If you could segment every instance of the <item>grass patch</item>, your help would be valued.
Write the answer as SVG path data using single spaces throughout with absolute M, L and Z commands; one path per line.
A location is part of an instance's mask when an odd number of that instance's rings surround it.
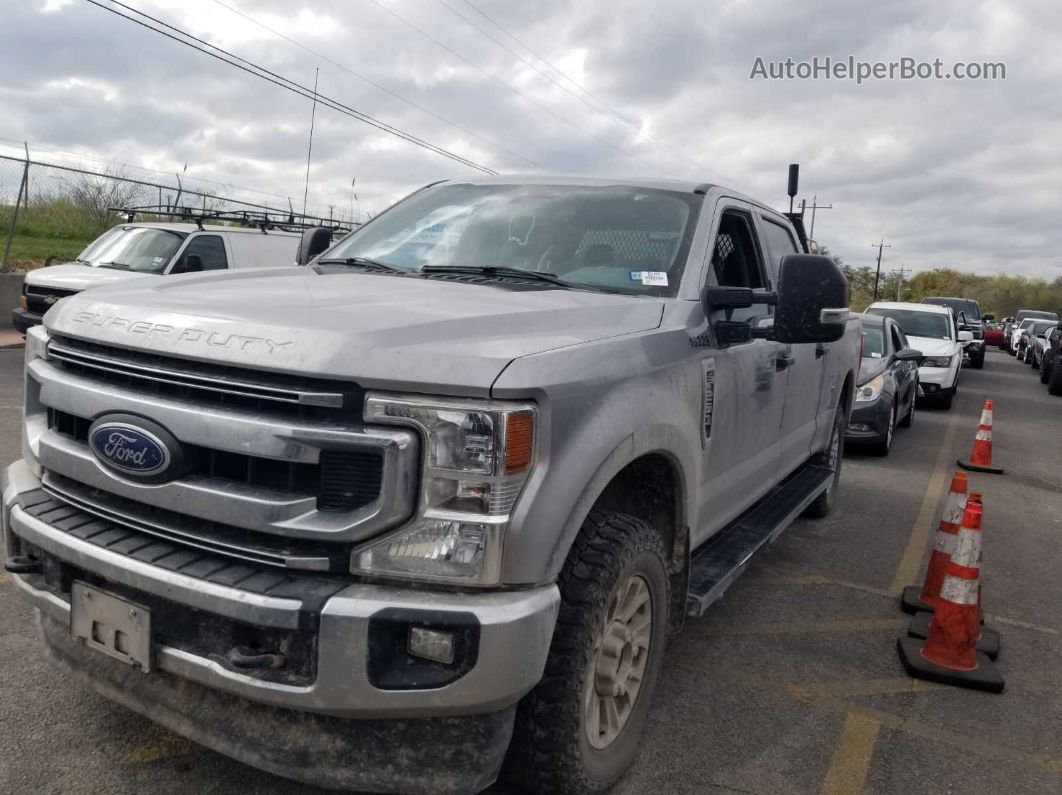
M 64 198 L 41 199 L 32 201 L 20 209 L 8 261 L 8 270 L 27 270 L 44 265 L 50 260 L 62 262 L 72 259 L 114 222 L 113 217 L 102 217 L 81 207 Z M 5 245 L 14 208 L 10 205 L 0 207 L 0 255 Z

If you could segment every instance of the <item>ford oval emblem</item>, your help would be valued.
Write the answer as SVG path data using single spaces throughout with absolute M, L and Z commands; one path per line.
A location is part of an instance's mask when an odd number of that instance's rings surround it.
M 153 477 L 164 473 L 171 465 L 174 456 L 163 437 L 169 433 L 156 433 L 143 426 L 151 423 L 135 423 L 131 421 L 101 418 L 90 427 L 88 443 L 93 452 L 102 463 L 124 474 L 141 477 Z

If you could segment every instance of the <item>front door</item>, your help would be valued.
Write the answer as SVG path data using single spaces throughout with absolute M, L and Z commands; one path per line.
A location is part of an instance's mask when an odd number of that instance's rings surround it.
M 694 546 L 725 525 L 768 491 L 776 479 L 778 456 L 778 431 L 785 397 L 786 372 L 777 370 L 781 344 L 764 339 L 753 339 L 746 342 L 713 348 L 702 358 L 702 377 L 712 381 L 710 390 L 713 400 L 710 432 L 706 430 L 701 490 L 700 526 L 694 530 Z M 710 242 L 711 262 L 707 277 L 710 285 L 767 288 L 768 280 L 761 247 L 754 230 L 751 209 L 743 203 L 729 201 L 721 206 L 714 235 Z M 771 323 L 771 309 L 763 303 L 746 309 L 713 312 L 709 322 L 730 321 L 748 322 L 754 327 L 764 327 Z

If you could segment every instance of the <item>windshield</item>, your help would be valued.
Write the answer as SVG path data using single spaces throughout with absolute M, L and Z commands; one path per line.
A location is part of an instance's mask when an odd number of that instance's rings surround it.
M 1030 330 L 1030 336 L 1038 336 L 1057 326 L 1056 321 L 1044 321 L 1035 321 Z
M 900 326 L 905 335 L 936 339 L 952 340 L 952 324 L 949 315 L 933 312 L 924 312 L 916 310 L 871 307 L 865 311 L 870 314 L 893 318 Z
M 925 298 L 922 303 L 944 306 L 952 308 L 957 319 L 960 313 L 964 313 L 967 321 L 974 323 L 980 322 L 981 318 L 978 302 L 971 300 L 936 298 Z
M 673 295 L 680 280 L 701 195 L 628 187 L 585 187 L 509 185 L 447 185 L 416 193 L 355 232 L 321 256 L 319 261 L 361 258 L 411 271 L 431 267 L 504 268 L 551 274 L 568 286 L 650 295 Z
M 863 328 L 863 341 L 862 356 L 865 358 L 882 358 L 884 351 L 884 344 L 883 333 L 880 328 Z
M 115 227 L 102 235 L 94 241 L 79 255 L 78 260 L 92 266 L 152 273 L 162 273 L 186 235 L 174 231 L 141 227 Z

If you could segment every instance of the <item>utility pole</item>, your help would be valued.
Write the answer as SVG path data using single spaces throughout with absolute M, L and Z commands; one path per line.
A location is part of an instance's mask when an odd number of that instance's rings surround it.
M 902 300 L 902 291 L 905 275 L 911 273 L 911 270 L 901 267 L 897 269 L 893 269 L 892 274 L 893 275 L 898 277 L 896 293 L 896 301 L 899 302 Z
M 879 293 L 880 269 L 881 269 L 882 251 L 884 247 L 892 247 L 892 244 L 884 244 L 884 237 L 877 243 L 872 243 L 871 246 L 878 248 L 877 263 L 874 287 L 874 293 L 873 297 L 875 301 L 878 299 Z
M 811 207 L 812 213 L 811 218 L 810 229 L 808 235 L 810 239 L 814 240 L 814 233 L 816 209 L 832 209 L 833 207 L 832 203 L 828 204 L 820 205 L 817 204 L 817 195 L 813 195 L 813 201 Z

